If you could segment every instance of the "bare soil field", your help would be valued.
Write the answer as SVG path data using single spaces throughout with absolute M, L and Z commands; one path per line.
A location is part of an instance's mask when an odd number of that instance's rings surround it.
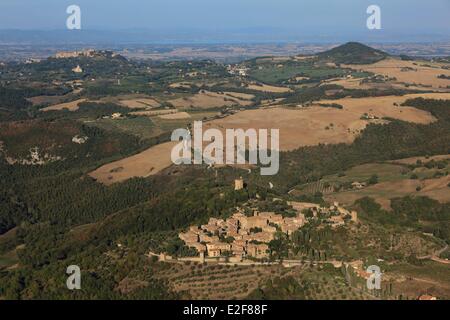
M 45 112 L 50 111 L 57 111 L 66 109 L 70 111 L 75 111 L 79 109 L 79 104 L 87 101 L 87 99 L 80 99 L 74 101 L 60 104 L 54 105 L 42 109 L 40 110 Z
M 441 202 L 445 203 L 450 201 L 450 189 L 448 185 L 450 182 L 450 175 L 436 179 L 416 180 L 407 179 L 395 181 L 384 182 L 359 190 L 346 191 L 328 195 L 325 197 L 327 201 L 337 201 L 344 204 L 349 205 L 353 204 L 357 200 L 366 196 L 374 198 L 379 203 L 386 209 L 390 210 L 390 199 L 398 197 L 402 197 L 410 195 L 417 196 L 426 196 Z M 421 190 L 417 191 L 418 186 Z
M 193 83 L 189 82 L 175 82 L 177 83 L 172 83 L 168 86 L 172 88 L 191 89 L 190 88 L 192 87 Z
M 107 164 L 90 173 L 89 176 L 106 185 L 124 181 L 133 177 L 147 177 L 156 174 L 162 170 L 172 165 L 171 156 L 171 151 L 176 142 L 169 142 L 154 146 L 138 154 L 118 161 Z
M 152 98 L 136 98 L 138 99 L 120 100 L 120 104 L 129 108 L 134 109 L 148 109 L 160 107 L 160 103 L 154 99 Z
M 343 65 L 343 67 L 347 67 L 352 69 L 370 72 L 396 78 L 398 82 L 427 86 L 434 88 L 447 88 L 450 84 L 450 80 L 437 78 L 440 75 L 450 76 L 450 70 L 446 70 L 438 67 L 439 66 L 425 66 L 425 63 L 410 61 L 403 61 L 398 59 L 390 58 L 370 65 Z
M 62 96 L 34 96 L 36 97 L 27 98 L 27 100 L 31 102 L 33 105 L 34 106 L 44 104 L 56 104 L 62 101 L 65 98 Z
M 246 93 L 232 92 L 224 92 L 224 94 L 230 97 L 243 100 L 250 100 L 254 98 L 254 95 Z
M 210 127 L 222 130 L 229 129 L 280 129 L 280 147 L 281 151 L 293 150 L 303 146 L 316 145 L 320 143 L 330 144 L 341 143 L 351 143 L 369 123 L 379 123 L 384 122 L 383 117 L 388 117 L 418 123 L 428 124 L 436 119 L 427 112 L 411 107 L 395 107 L 394 102 L 400 104 L 409 98 L 420 96 L 432 98 L 450 98 L 450 94 L 430 94 L 428 95 L 409 95 L 401 97 L 382 97 L 355 99 L 323 100 L 319 102 L 326 104 L 337 103 L 343 105 L 345 109 L 328 108 L 317 106 L 300 109 L 291 109 L 280 107 L 243 111 L 231 116 L 204 124 L 206 130 Z M 380 119 L 365 120 L 360 118 L 366 113 Z
M 174 106 L 178 108 L 211 108 L 236 105 L 245 106 L 251 105 L 253 102 L 249 100 L 254 96 L 248 95 L 243 96 L 243 94 L 232 92 L 218 93 L 206 91 L 198 93 L 193 96 L 189 97 L 180 98 L 168 101 L 170 103 Z
M 377 90 L 400 89 L 406 89 L 413 90 L 426 91 L 431 88 L 426 88 L 422 86 L 408 85 L 400 83 L 394 81 L 378 82 L 369 82 L 361 83 L 362 78 L 352 78 L 348 79 L 341 78 L 339 79 L 332 79 L 325 81 L 320 85 L 338 85 L 343 87 L 347 89 L 351 89 L 358 90 L 356 89 L 364 90 L 379 89 Z M 447 89 L 435 89 L 435 91 L 440 92 L 447 92 Z
M 251 90 L 261 91 L 263 92 L 282 93 L 290 92 L 293 91 L 289 88 L 285 87 L 281 87 L 264 84 L 260 85 L 254 84 L 249 84 L 247 88 Z
M 171 120 L 188 119 L 192 117 L 186 112 L 178 112 L 176 113 L 161 115 L 158 117 L 165 120 Z

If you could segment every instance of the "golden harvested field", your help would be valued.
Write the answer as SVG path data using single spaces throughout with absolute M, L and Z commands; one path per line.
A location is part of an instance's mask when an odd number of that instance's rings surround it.
M 244 95 L 240 93 L 231 92 L 219 93 L 204 91 L 189 97 L 180 98 L 168 101 L 170 103 L 174 106 L 178 108 L 212 108 L 226 106 L 231 106 L 236 104 L 242 106 L 247 106 L 253 103 L 250 99 L 254 97 L 251 95 Z
M 450 202 L 450 187 L 447 186 L 450 182 L 450 176 L 447 176 L 436 179 L 429 179 L 422 181 L 422 189 L 419 193 L 419 195 L 427 196 L 435 199 L 441 202 Z
M 309 145 L 342 143 L 351 143 L 369 123 L 379 123 L 385 121 L 380 119 L 366 120 L 360 118 L 365 113 L 378 117 L 389 117 L 417 123 L 429 123 L 435 120 L 429 113 L 412 107 L 395 107 L 394 103 L 400 104 L 410 98 L 419 97 L 441 99 L 450 99 L 450 93 L 434 93 L 430 94 L 416 94 L 399 97 L 395 96 L 354 99 L 348 98 L 330 101 L 321 101 L 321 103 L 338 103 L 344 106 L 344 109 L 329 108 L 318 106 L 313 106 L 308 108 L 294 109 L 279 107 L 243 111 L 225 118 L 214 120 L 203 124 L 205 130 L 209 128 L 217 128 L 223 131 L 227 129 L 280 129 L 280 147 L 282 151 L 292 150 Z M 106 184 L 123 181 L 132 177 L 143 177 L 154 174 L 171 165 L 170 152 L 174 143 L 166 143 L 149 149 L 139 154 L 104 166 L 89 174 L 99 181 Z M 164 110 L 154 111 L 149 110 L 132 113 L 138 115 L 157 116 L 163 120 L 177 120 L 188 119 L 189 113 L 173 110 Z M 424 184 L 422 192 L 439 199 L 445 198 L 445 193 L 450 194 L 446 188 L 428 187 Z M 418 180 L 408 182 L 400 182 L 407 185 L 394 186 L 387 196 L 399 190 L 416 190 Z M 378 188 L 380 184 L 370 188 Z M 391 190 L 387 185 L 385 190 Z M 356 199 L 359 195 L 355 194 Z M 367 188 L 363 190 L 371 190 Z
M 394 102 L 401 103 L 410 98 L 421 96 L 432 98 L 445 98 L 450 99 L 450 94 L 430 94 L 428 95 L 408 95 L 401 97 L 382 97 L 355 99 L 345 99 L 321 101 L 321 103 L 338 103 L 344 106 L 344 109 L 328 108 L 317 106 L 300 109 L 291 109 L 280 107 L 243 111 L 231 116 L 204 124 L 205 129 L 212 127 L 222 130 L 229 129 L 248 129 L 252 128 L 259 129 L 280 129 L 280 149 L 284 151 L 297 149 L 302 146 L 315 145 L 322 143 L 328 144 L 343 143 L 351 143 L 369 123 L 379 123 L 385 121 L 380 119 L 368 120 L 362 120 L 361 117 L 366 113 L 380 118 L 389 117 L 417 123 L 430 123 L 436 119 L 427 112 L 411 107 L 394 107 Z
M 326 104 L 336 103 L 344 106 L 344 110 L 361 115 L 365 113 L 381 118 L 384 117 L 389 117 L 411 122 L 426 124 L 435 120 L 431 115 L 418 109 L 410 107 L 396 107 L 394 104 L 400 105 L 407 100 L 422 97 L 426 99 L 450 99 L 450 93 L 426 93 L 422 94 L 412 94 L 401 96 L 370 97 L 364 98 L 346 98 L 334 100 L 326 100 L 320 101 L 317 103 Z
M 148 109 L 160 107 L 160 103 L 154 99 L 150 98 L 137 98 L 139 99 L 120 100 L 120 104 L 129 108 L 134 109 Z
M 192 117 L 186 112 L 178 112 L 176 113 L 161 115 L 158 117 L 165 120 L 171 120 L 188 119 Z
M 381 82 L 377 82 L 361 83 L 362 78 L 349 78 L 351 79 L 343 78 L 338 79 L 331 79 L 327 81 L 323 81 L 321 85 L 338 85 L 343 87 L 347 89 L 353 89 L 368 90 L 373 89 L 386 90 L 391 88 L 398 89 L 404 89 L 424 91 L 428 91 L 430 89 L 425 87 L 410 85 L 407 86 L 404 84 L 392 81 Z M 441 91 L 446 92 L 446 89 L 437 89 L 434 91 Z
M 232 98 L 234 98 L 244 100 L 250 100 L 254 98 L 254 95 L 246 93 L 232 92 L 224 92 L 224 94 Z
M 439 201 L 445 203 L 450 201 L 450 189 L 448 185 L 450 182 L 450 175 L 435 179 L 417 180 L 405 179 L 401 180 L 384 182 L 359 190 L 354 190 L 336 193 L 324 196 L 327 201 L 337 201 L 344 204 L 349 205 L 353 204 L 357 200 L 366 196 L 374 198 L 379 203 L 386 209 L 390 210 L 390 199 L 398 197 L 402 197 L 410 195 L 417 196 L 426 196 Z M 423 188 L 419 191 L 417 191 L 417 187 Z
M 140 153 L 130 157 L 104 165 L 89 174 L 89 176 L 106 185 L 110 185 L 118 182 L 122 182 L 133 177 L 147 177 L 156 174 L 162 170 L 172 165 L 171 156 L 171 150 L 178 142 L 169 142 L 154 146 Z
M 290 88 L 274 86 L 265 84 L 260 85 L 254 84 L 250 84 L 247 88 L 251 90 L 261 91 L 263 92 L 282 93 L 290 92 L 292 91 Z
M 403 61 L 399 59 L 389 58 L 373 64 L 367 65 L 343 65 L 343 67 L 370 72 L 396 78 L 398 82 L 426 86 L 430 86 L 436 89 L 439 88 L 447 88 L 450 84 L 450 80 L 437 78 L 440 75 L 445 75 L 450 76 L 450 70 L 446 70 L 438 67 L 439 66 L 432 67 L 424 66 L 424 63 L 409 61 Z
M 171 83 L 169 86 L 169 87 L 174 88 L 181 88 L 188 89 L 192 87 L 193 83 L 189 82 L 178 82 L 174 83 Z
M 204 124 L 205 129 L 210 128 L 216 128 L 223 131 L 226 129 L 280 129 L 280 151 L 293 150 L 305 145 L 316 145 L 320 143 L 329 143 L 352 142 L 358 131 L 365 127 L 367 121 L 359 120 L 359 117 L 353 117 L 351 122 L 347 117 L 345 113 L 340 110 L 330 108 L 314 107 L 303 110 L 297 110 L 278 107 L 272 108 L 244 111 L 231 116 Z M 332 123 L 334 124 L 334 128 L 330 130 L 324 129 Z M 348 132 L 349 124 L 352 128 L 352 132 Z
M 313 55 L 307 55 L 305 56 L 299 55 L 292 58 L 296 61 L 300 61 L 311 60 L 317 58 L 317 56 Z
M 57 111 L 66 109 L 70 111 L 75 111 L 79 109 L 79 104 L 87 101 L 87 99 L 81 99 L 71 102 L 54 105 L 42 109 L 40 110 L 45 112 L 49 111 Z

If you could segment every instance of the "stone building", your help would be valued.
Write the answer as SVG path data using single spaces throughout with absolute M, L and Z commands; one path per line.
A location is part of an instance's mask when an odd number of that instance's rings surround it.
M 77 67 L 76 67 L 71 70 L 75 73 L 82 73 L 83 71 L 83 70 L 78 64 Z
M 240 210 L 227 219 L 211 218 L 208 223 L 199 227 L 195 226 L 190 227 L 188 231 L 180 233 L 179 237 L 185 242 L 188 247 L 195 248 L 203 257 L 214 258 L 222 258 L 226 256 L 235 261 L 241 261 L 246 257 L 250 257 L 258 259 L 267 258 L 270 256 L 269 248 L 268 244 L 276 238 L 277 232 L 282 232 L 289 236 L 307 223 L 309 219 L 316 219 L 313 217 L 306 218 L 304 214 L 298 210 L 312 210 L 316 213 L 313 216 L 322 215 L 327 217 L 327 223 L 334 228 L 345 225 L 347 220 L 351 220 L 357 223 L 357 211 L 351 212 L 342 207 L 337 202 L 328 208 L 321 207 L 313 204 L 303 203 L 294 203 L 297 210 L 296 215 L 288 217 L 272 212 L 259 212 L 253 207 L 254 213 L 251 217 Z
M 235 191 L 238 191 L 244 189 L 244 181 L 242 177 L 239 177 L 241 178 L 235 180 Z
M 356 211 L 351 211 L 351 220 L 356 223 L 357 221 L 358 223 L 358 215 Z
M 207 252 L 209 257 L 218 257 L 222 256 L 225 252 L 231 252 L 231 244 L 220 242 L 214 242 L 206 244 Z
M 248 244 L 247 249 L 247 253 L 250 257 L 259 258 L 257 259 L 266 258 L 269 256 L 269 248 L 267 244 Z

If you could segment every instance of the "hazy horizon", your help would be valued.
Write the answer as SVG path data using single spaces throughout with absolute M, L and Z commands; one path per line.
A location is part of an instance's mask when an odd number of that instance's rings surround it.
M 120 1 L 56 0 L 42 0 L 38 2 L 27 0 L 3 0 L 0 4 L 0 29 L 2 33 L 0 41 L 8 39 L 7 33 L 12 31 L 29 35 L 37 32 L 44 35 L 62 33 L 70 42 L 72 38 L 87 37 L 100 34 L 122 35 L 125 42 L 130 37 L 138 41 L 159 42 L 181 41 L 196 42 L 261 41 L 343 41 L 356 40 L 368 42 L 385 41 L 448 41 L 450 37 L 450 0 L 433 0 L 425 3 L 419 0 L 369 0 L 314 0 L 299 1 L 293 0 L 238 0 L 218 1 L 196 0 L 153 0 L 149 3 L 137 0 Z M 82 15 L 82 32 L 70 31 L 65 29 L 67 7 L 73 4 L 80 6 Z M 366 9 L 371 3 L 381 6 L 382 29 L 370 31 L 366 27 L 367 14 Z

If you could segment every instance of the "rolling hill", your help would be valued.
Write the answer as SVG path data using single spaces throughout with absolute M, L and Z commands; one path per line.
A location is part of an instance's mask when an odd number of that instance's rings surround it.
M 348 64 L 369 64 L 377 62 L 382 60 L 389 56 L 388 54 L 382 51 L 378 50 L 357 42 L 348 42 L 348 43 L 318 54 L 319 57 L 323 59 L 330 59 L 337 63 Z

